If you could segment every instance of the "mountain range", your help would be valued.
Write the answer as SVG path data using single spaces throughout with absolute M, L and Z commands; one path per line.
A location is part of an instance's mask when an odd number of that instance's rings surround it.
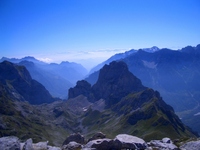
M 131 73 L 124 62 L 113 62 L 108 65 L 105 65 L 100 71 L 97 82 L 93 85 L 84 80 L 80 80 L 74 87 L 69 89 L 68 95 L 69 99 L 66 101 L 52 98 L 44 86 L 32 79 L 25 67 L 5 61 L 0 64 L 0 103 L 1 101 L 0 108 L 0 136 L 14 135 L 23 140 L 30 138 L 35 142 L 43 140 L 47 140 L 54 145 L 58 145 L 71 133 L 79 132 L 89 137 L 96 132 L 101 131 L 107 134 L 107 137 L 112 138 L 121 133 L 127 133 L 138 136 L 147 140 L 155 139 L 160 139 L 167 136 L 172 139 L 197 137 L 198 136 L 182 123 L 182 122 L 174 112 L 173 108 L 164 102 L 158 91 L 154 91 L 153 89 L 143 86 L 141 80 Z M 47 98 L 48 99 L 44 99 L 43 95 Z
M 62 98 L 67 98 L 67 93 L 69 88 L 75 85 L 77 80 L 79 80 L 85 77 L 87 73 L 87 71 L 84 67 L 79 64 L 71 62 L 64 61 L 59 64 L 53 63 L 48 64 L 38 60 L 33 57 L 28 56 L 20 59 L 3 57 L 0 61 L 1 62 L 5 61 L 6 60 L 11 62 L 14 63 L 25 66 L 29 72 L 32 78 L 39 82 L 43 84 L 47 90 L 51 93 L 52 96 Z
M 171 105 L 182 120 L 185 123 L 189 126 L 194 130 L 200 132 L 200 117 L 199 113 L 200 111 L 200 79 L 200 44 L 195 47 L 188 46 L 179 50 L 161 49 L 156 48 L 155 51 L 144 49 L 142 49 L 135 51 L 132 50 L 123 54 L 117 54 L 112 57 L 101 64 L 92 69 L 95 72 L 89 75 L 86 79 L 91 85 L 95 84 L 98 78 L 99 74 L 99 67 L 109 63 L 114 60 L 117 61 L 122 61 L 126 63 L 130 71 L 141 80 L 142 84 L 160 92 L 162 96 L 166 103 Z

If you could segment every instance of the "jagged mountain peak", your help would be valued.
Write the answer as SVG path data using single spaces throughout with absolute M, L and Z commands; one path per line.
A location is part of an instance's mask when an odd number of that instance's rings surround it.
M 154 46 L 150 48 L 144 48 L 141 50 L 151 53 L 153 53 L 160 50 L 157 46 Z
M 99 77 L 96 83 L 92 87 L 88 86 L 91 85 L 85 81 L 85 82 L 82 81 L 78 83 L 75 87 L 70 89 L 69 92 L 69 98 L 72 98 L 78 96 L 78 94 L 82 94 L 89 97 L 90 101 L 97 101 L 102 98 L 103 99 L 105 99 L 105 102 L 108 107 L 112 106 L 112 105 L 117 103 L 121 98 L 132 92 L 136 92 L 144 89 L 147 88 L 143 86 L 140 80 L 136 77 L 130 72 L 129 71 L 127 65 L 123 62 L 118 62 L 114 61 L 107 65 L 106 65 L 100 70 Z M 83 89 L 85 88 L 86 90 Z
M 129 93 L 139 91 L 144 89 L 146 88 L 142 85 L 141 81 L 130 72 L 129 71 L 127 65 L 123 62 L 119 61 L 119 62 L 114 61 L 107 65 L 106 65 L 100 70 L 99 77 L 96 83 L 92 87 L 95 94 L 95 97 L 98 99 L 102 98 L 106 99 L 106 101 L 110 106 L 115 103 L 117 102 L 123 97 Z

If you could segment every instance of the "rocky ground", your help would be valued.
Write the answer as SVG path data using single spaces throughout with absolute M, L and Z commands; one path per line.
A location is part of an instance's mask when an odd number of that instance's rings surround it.
M 146 142 L 142 139 L 135 136 L 130 135 L 126 134 L 120 134 L 118 135 L 113 139 L 106 138 L 106 135 L 100 132 L 98 132 L 89 139 L 87 141 L 82 134 L 72 134 L 68 137 L 67 137 L 62 146 L 58 147 L 48 145 L 48 141 L 43 142 L 33 143 L 32 139 L 29 139 L 24 142 L 23 142 L 18 138 L 14 136 L 2 137 L 0 139 L 0 149 L 3 150 L 200 150 L 200 140 L 193 140 L 182 142 L 179 140 L 173 141 L 169 138 L 164 138 L 160 140 L 151 140 L 150 142 Z

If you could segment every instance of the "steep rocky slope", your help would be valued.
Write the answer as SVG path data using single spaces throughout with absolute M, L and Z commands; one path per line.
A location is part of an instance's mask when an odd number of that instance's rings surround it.
M 77 85 L 69 90 L 69 97 L 71 98 L 66 101 L 56 101 L 52 103 L 43 103 L 46 101 L 39 101 L 44 104 L 36 105 L 32 105 L 26 102 L 30 99 L 25 95 L 31 95 L 31 93 L 26 92 L 26 89 L 37 91 L 37 86 L 31 86 L 32 80 L 29 74 L 25 68 L 6 61 L 0 64 L 1 68 L 5 70 L 1 72 L 0 93 L 0 137 L 4 136 L 13 135 L 18 137 L 23 140 L 30 138 L 35 142 L 47 140 L 51 144 L 60 146 L 66 137 L 70 134 L 79 132 L 83 134 L 88 138 L 95 133 L 99 131 L 106 133 L 108 138 L 113 138 L 118 134 L 126 133 L 144 138 L 145 140 L 160 139 L 167 136 L 173 139 L 180 138 L 185 138 L 196 137 L 196 135 L 189 130 L 174 113 L 173 109 L 163 101 L 158 92 L 155 91 L 142 85 L 140 80 L 128 71 L 126 64 L 122 62 L 114 62 L 103 67 L 100 72 L 99 80 L 96 84 L 92 86 L 84 80 L 77 82 Z M 25 90 L 25 94 L 18 92 L 18 89 Z M 25 86 L 15 86 L 14 82 L 21 84 Z M 44 86 L 39 95 L 44 90 Z
M 86 131 L 85 134 L 92 133 L 93 131 L 98 130 L 108 133 L 112 136 L 121 133 L 127 133 L 140 136 L 147 140 L 154 138 L 152 137 L 162 138 L 166 136 L 173 138 L 178 138 L 186 136 L 191 136 L 193 135 L 190 131 L 181 121 L 175 114 L 173 108 L 165 103 L 161 98 L 159 93 L 151 89 L 144 87 L 139 79 L 129 72 L 126 64 L 122 62 L 113 62 L 108 65 L 106 65 L 100 70 L 99 77 L 97 83 L 92 86 L 84 80 L 80 91 L 77 92 L 78 85 L 68 91 L 71 97 L 75 97 L 81 94 L 88 97 L 89 101 L 98 103 L 97 102 L 101 100 L 101 104 L 104 103 L 104 109 L 96 110 L 95 108 L 89 107 L 86 113 L 82 118 L 82 122 L 81 124 L 84 130 Z M 87 85 L 85 89 L 90 92 L 86 94 L 80 92 L 84 91 L 84 85 Z M 74 95 L 71 93 L 77 93 Z
M 27 101 L 32 104 L 36 104 L 49 103 L 55 101 L 43 85 L 36 81 L 32 79 L 29 73 L 25 67 L 16 65 L 7 61 L 3 61 L 5 62 L 0 63 L 0 84 L 2 84 L 9 92 L 14 97 L 19 100 L 23 101 Z
M 52 96 L 61 98 L 66 99 L 68 94 L 66 91 L 71 87 L 75 85 L 76 81 L 81 79 L 84 78 L 87 73 L 87 70 L 81 65 L 76 63 L 70 62 L 64 61 L 66 62 L 61 62 L 60 64 L 52 63 L 49 64 L 38 60 L 33 57 L 28 56 L 20 59 L 2 57 L 0 60 L 1 63 L 5 60 L 9 61 L 13 63 L 25 66 L 29 72 L 32 78 L 44 85 L 46 89 L 50 92 Z
M 200 104 L 200 84 L 199 80 L 200 76 L 200 44 L 195 47 L 188 46 L 177 51 L 168 49 L 161 49 L 155 52 L 151 53 L 145 51 L 141 49 L 136 52 L 126 56 L 117 61 L 124 61 L 127 65 L 130 71 L 131 72 L 140 79 L 143 85 L 154 89 L 160 92 L 162 96 L 166 103 L 171 105 L 182 120 L 185 123 L 189 126 L 194 130 L 200 132 L 199 126 L 200 124 Z M 98 79 L 99 71 L 89 76 L 86 80 L 89 81 L 92 85 L 96 83 L 97 79 Z M 108 59 L 105 63 L 109 63 Z

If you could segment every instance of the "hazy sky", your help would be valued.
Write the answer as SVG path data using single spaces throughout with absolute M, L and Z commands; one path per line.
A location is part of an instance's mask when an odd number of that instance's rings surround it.
M 132 48 L 136 49 L 157 46 L 160 48 L 167 48 L 178 49 L 188 45 L 195 46 L 200 43 L 200 0 L 0 0 L 0 56 L 20 58 L 26 56 L 30 56 L 52 62 L 67 61 L 73 61 L 80 62 L 88 68 L 106 59 L 116 53 L 123 52 Z

